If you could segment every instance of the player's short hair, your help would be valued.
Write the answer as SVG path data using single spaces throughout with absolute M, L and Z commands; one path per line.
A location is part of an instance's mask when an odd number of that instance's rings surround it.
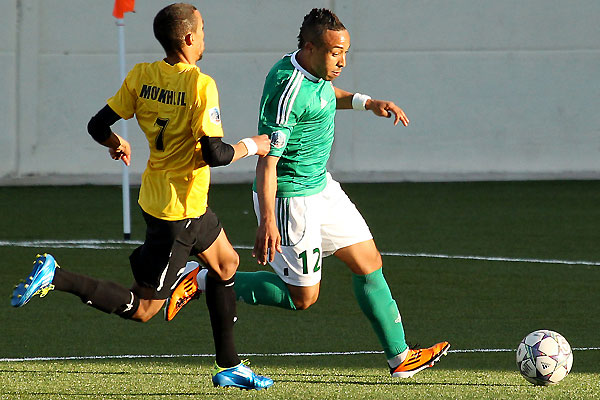
M 328 30 L 339 31 L 346 30 L 345 26 L 333 12 L 324 8 L 313 8 L 304 18 L 298 37 L 298 48 L 300 49 L 304 47 L 305 43 L 310 42 L 316 45 L 320 45 L 323 44 L 323 33 Z
M 160 10 L 154 19 L 153 26 L 154 35 L 164 49 L 167 55 L 172 54 L 183 47 L 186 33 L 195 32 L 198 25 L 198 19 L 193 12 L 198 9 L 194 6 L 186 3 L 174 3 Z

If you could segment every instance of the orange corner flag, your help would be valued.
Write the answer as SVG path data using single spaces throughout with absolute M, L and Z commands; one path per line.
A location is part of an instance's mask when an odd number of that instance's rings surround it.
M 135 0 L 115 0 L 115 3 L 113 11 L 113 16 L 118 19 L 123 19 L 124 17 L 124 13 L 129 12 L 134 12 Z

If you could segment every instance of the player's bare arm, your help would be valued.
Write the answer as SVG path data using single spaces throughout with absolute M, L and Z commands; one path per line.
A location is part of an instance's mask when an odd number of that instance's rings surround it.
M 401 121 L 404 126 L 408 126 L 409 121 L 403 110 L 391 101 L 372 99 L 367 96 L 364 99 L 364 109 L 372 111 L 375 115 L 388 118 L 394 116 L 394 125 L 397 125 Z M 352 93 L 336 87 L 334 87 L 336 98 L 336 109 L 352 109 L 357 107 L 356 105 L 357 99 L 354 99 L 355 95 L 364 96 L 358 93 Z
M 276 167 L 279 157 L 267 156 L 258 159 L 256 170 L 256 185 L 261 217 L 258 226 L 252 255 L 256 258 L 258 263 L 263 265 L 274 260 L 275 251 L 282 253 L 281 244 L 281 237 L 275 221 L 275 196 L 277 188 L 277 182 Z
M 391 101 L 380 100 L 374 99 L 367 99 L 365 105 L 365 109 L 372 111 L 375 115 L 385 117 L 389 117 L 394 116 L 394 125 L 397 125 L 400 121 L 404 126 L 408 126 L 409 121 L 403 110 Z
M 124 139 L 115 133 L 111 131 L 111 135 L 107 141 L 100 143 L 109 148 L 109 154 L 113 160 L 122 160 L 125 165 L 129 166 L 131 161 L 131 147 L 128 141 Z
M 131 147 L 128 141 L 127 141 L 112 131 L 110 126 L 112 125 L 121 118 L 118 114 L 107 105 L 106 105 L 95 115 L 90 120 L 87 127 L 88 132 L 93 138 L 97 142 L 104 146 L 109 148 L 109 155 L 115 160 L 122 160 L 126 165 L 130 165 L 131 157 Z
M 352 101 L 353 93 L 344 90 L 336 87 L 334 85 L 334 90 L 336 98 L 336 109 L 352 109 Z
M 231 162 L 234 162 L 249 155 L 253 155 L 255 154 L 262 157 L 267 155 L 270 150 L 270 139 L 268 135 L 258 135 L 250 138 L 244 139 L 236 144 L 231 146 L 234 148 L 234 156 Z M 256 146 L 256 149 L 251 142 L 247 141 L 249 140 L 253 141 Z
M 228 165 L 240 159 L 254 155 L 264 156 L 270 151 L 270 138 L 266 135 L 261 135 L 243 139 L 234 145 L 223 142 L 221 137 L 210 137 L 205 135 L 200 138 L 200 141 L 203 160 L 211 167 L 223 166 Z

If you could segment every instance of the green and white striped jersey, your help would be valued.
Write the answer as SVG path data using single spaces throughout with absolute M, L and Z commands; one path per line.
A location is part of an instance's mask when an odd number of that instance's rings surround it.
M 296 52 L 286 55 L 273 66 L 266 78 L 260 105 L 258 133 L 270 135 L 271 141 L 270 155 L 281 157 L 277 166 L 277 197 L 285 197 L 308 196 L 322 191 L 326 185 L 326 164 L 329 158 L 334 138 L 334 123 L 336 107 L 336 96 L 331 82 L 317 78 L 301 67 L 295 59 Z

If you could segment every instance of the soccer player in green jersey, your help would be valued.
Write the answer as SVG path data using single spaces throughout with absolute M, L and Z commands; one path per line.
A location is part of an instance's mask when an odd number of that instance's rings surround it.
M 332 81 L 338 77 L 346 64 L 346 56 L 350 46 L 350 35 L 336 15 L 327 9 L 313 9 L 304 19 L 299 35 L 298 51 L 286 55 L 273 66 L 266 79 L 260 104 L 258 132 L 271 136 L 271 149 L 268 155 L 258 160 L 254 190 L 254 204 L 259 223 L 253 254 L 262 265 L 269 262 L 275 272 L 237 272 L 236 296 L 247 303 L 269 305 L 295 310 L 304 310 L 317 301 L 320 288 L 322 258 L 332 254 L 344 262 L 352 272 L 353 289 L 361 309 L 370 322 L 384 350 L 392 376 L 406 378 L 436 363 L 450 346 L 446 341 L 425 349 L 410 349 L 406 343 L 401 316 L 382 272 L 382 259 L 367 225 L 354 205 L 326 169 L 334 137 L 334 121 L 336 109 L 368 110 L 381 117 L 394 117 L 394 124 L 408 125 L 409 121 L 403 111 L 393 102 L 373 99 L 360 93 L 351 93 L 333 86 Z M 197 293 L 193 282 L 198 282 L 202 290 L 202 279 L 196 279 L 197 269 L 185 279 L 187 286 L 176 288 L 170 300 L 183 304 Z

